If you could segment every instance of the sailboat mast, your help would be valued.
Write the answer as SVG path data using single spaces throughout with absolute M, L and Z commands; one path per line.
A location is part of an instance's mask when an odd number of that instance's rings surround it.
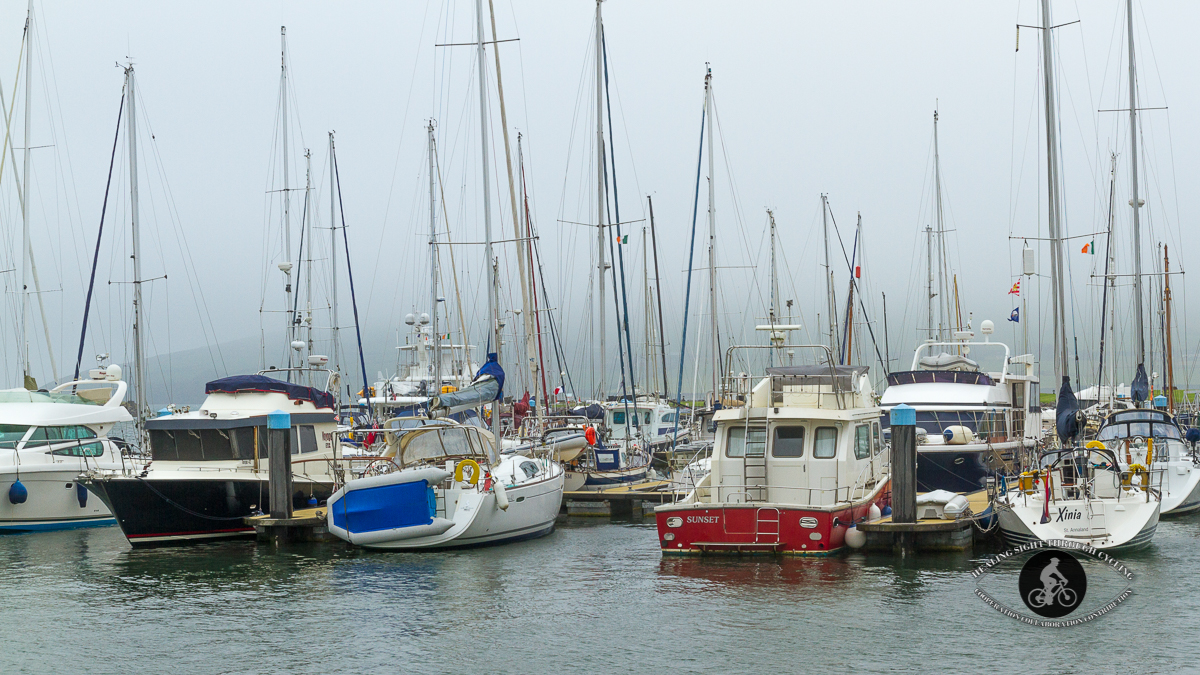
M 711 67 L 706 64 L 705 95 L 707 114 L 711 122 L 707 128 L 709 178 L 708 183 L 708 214 L 709 238 L 708 259 L 710 290 L 710 304 L 713 388 L 714 396 L 718 395 L 721 373 L 721 362 L 717 305 L 716 267 L 715 262 L 716 231 L 715 214 L 715 191 L 714 187 L 715 173 L 713 139 L 713 130 L 715 123 L 712 106 Z
M 1044 77 L 1044 99 L 1046 126 L 1049 227 L 1052 269 L 1052 290 L 1055 344 L 1055 364 L 1056 382 L 1067 376 L 1069 365 L 1065 327 L 1064 267 L 1062 248 L 1059 160 L 1058 154 L 1056 100 L 1054 77 L 1053 47 L 1050 10 L 1050 0 L 1041 0 L 1043 69 Z
M 655 287 L 657 310 L 658 329 L 662 359 L 663 381 L 663 397 L 669 401 L 669 384 L 666 355 L 665 334 L 663 327 L 661 292 L 661 282 L 659 272 L 657 249 L 657 242 L 652 198 L 647 196 L 650 219 L 651 237 L 655 271 Z
M 30 135 L 32 75 L 32 47 L 33 1 L 29 0 L 25 33 L 25 66 L 24 139 L 22 197 L 22 278 L 20 335 L 21 345 L 21 359 L 23 370 L 23 387 L 29 388 L 31 381 L 31 373 L 28 334 L 28 324 L 30 249 L 29 198 L 31 146 Z
M 779 296 L 776 254 L 776 224 L 772 210 L 768 209 L 770 237 L 770 261 L 769 302 L 769 324 L 773 327 L 778 322 L 779 314 L 777 305 Z M 774 366 L 774 358 L 775 350 L 768 350 L 769 360 L 769 366 Z M 774 342 L 775 333 L 772 329 L 769 341 Z
M 288 131 L 288 104 L 286 52 L 286 26 L 281 26 L 281 87 L 280 92 L 281 116 L 281 141 L 283 176 L 283 218 L 284 252 L 285 263 L 290 266 L 285 270 L 286 282 L 285 290 L 286 296 L 286 310 L 288 329 L 287 370 L 287 379 L 290 383 L 294 377 L 290 370 L 293 366 L 293 351 L 290 344 L 295 338 L 295 330 L 291 268 L 290 199 Z
M 428 138 L 430 233 L 430 285 L 431 324 L 433 343 L 433 395 L 441 394 L 442 376 L 441 339 L 439 325 L 438 283 L 439 279 L 437 242 L 436 191 L 435 143 L 434 126 L 432 118 L 427 125 Z
M 938 304 L 939 315 L 938 328 L 938 338 L 943 340 L 948 332 L 949 322 L 947 307 L 949 300 L 947 291 L 944 248 L 944 230 L 942 196 L 940 174 L 940 160 L 938 130 L 938 112 L 936 108 L 933 114 L 934 126 L 935 209 L 938 240 L 938 267 L 939 293 L 943 298 Z
M 488 295 L 488 309 L 490 340 L 499 361 L 501 349 L 498 328 L 498 307 L 496 271 L 494 264 L 492 241 L 492 216 L 490 207 L 489 151 L 487 104 L 486 65 L 482 5 L 482 0 L 476 0 L 477 45 L 478 61 L 481 140 L 482 197 L 484 213 L 484 240 L 487 269 Z M 497 456 L 500 451 L 500 413 L 498 401 L 491 401 L 492 428 Z
M 340 348 L 339 341 L 337 271 L 337 235 L 335 193 L 334 148 L 334 134 L 331 130 L 328 134 L 330 155 L 330 219 L 331 241 L 330 257 L 331 295 L 332 353 L 333 371 L 340 374 L 339 355 Z
M 597 281 L 598 301 L 596 307 L 599 332 L 599 399 L 603 402 L 606 398 L 606 370 L 607 362 L 606 339 L 605 281 L 606 260 L 605 243 L 605 224 L 604 220 L 606 201 L 604 181 L 605 176 L 603 116 L 603 80 L 602 25 L 601 0 L 596 0 L 595 41 L 596 122 L 597 234 Z
M 306 165 L 304 223 L 304 233 L 301 241 L 307 242 L 308 254 L 305 259 L 306 305 L 304 321 L 307 352 L 310 357 L 313 353 L 314 343 L 312 331 L 313 326 L 312 311 L 312 284 L 313 250 L 312 227 L 312 205 L 311 196 L 312 188 L 311 177 L 312 173 L 311 160 L 311 152 L 307 147 L 304 153 Z M 307 372 L 308 386 L 313 386 L 313 372 Z
M 829 334 L 829 347 L 832 353 L 838 352 L 836 336 L 836 313 L 832 280 L 833 273 L 830 262 L 828 227 L 828 217 L 827 194 L 821 194 L 824 245 L 825 273 L 824 273 L 826 285 L 828 328 Z
M 927 290 L 927 317 L 926 340 L 935 340 L 934 325 L 934 299 L 936 296 L 933 289 L 934 281 L 934 271 L 932 250 L 933 232 L 932 227 L 927 225 L 925 229 L 926 238 Z
M 1168 402 L 1168 410 L 1173 414 L 1175 409 L 1174 392 L 1173 353 L 1171 323 L 1172 316 L 1171 309 L 1171 292 L 1169 282 L 1169 255 L 1168 246 L 1164 245 L 1164 285 L 1163 298 L 1165 319 L 1165 336 L 1164 341 L 1166 357 L 1166 391 Z
M 1126 4 L 1128 43 L 1129 116 L 1131 171 L 1131 205 L 1133 212 L 1134 307 L 1138 361 L 1139 365 L 1145 362 L 1143 290 L 1140 221 L 1140 210 L 1138 169 L 1137 118 L 1136 85 L 1136 72 L 1133 25 L 1132 0 L 1127 0 Z
M 133 266 L 133 293 L 134 315 L 133 333 L 136 395 L 133 399 L 137 405 L 135 420 L 139 435 L 143 434 L 143 424 L 149 403 L 145 376 L 143 342 L 143 307 L 141 282 L 139 208 L 137 166 L 136 100 L 134 70 L 131 64 L 125 70 L 128 99 L 127 132 L 129 147 L 130 204 L 132 235 L 131 241 Z M 139 437 L 139 441 L 145 440 Z

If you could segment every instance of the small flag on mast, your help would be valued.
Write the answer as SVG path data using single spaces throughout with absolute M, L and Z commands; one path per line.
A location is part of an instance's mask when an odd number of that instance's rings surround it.
M 1095 247 L 1094 240 L 1084 245 L 1081 251 L 1082 253 L 1095 255 Z
M 1012 322 L 1019 322 L 1019 308 L 1014 308 L 1008 320 Z
M 1015 284 L 1012 287 L 1008 293 L 1009 294 L 1013 294 L 1020 295 L 1020 285 L 1021 281 L 1019 278 Z

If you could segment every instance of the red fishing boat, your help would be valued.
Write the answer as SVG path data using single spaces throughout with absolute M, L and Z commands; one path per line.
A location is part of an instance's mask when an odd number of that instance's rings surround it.
M 659 541 L 663 554 L 725 554 L 764 553 L 798 555 L 828 555 L 849 544 L 860 545 L 863 539 L 854 526 L 890 505 L 890 456 L 881 436 L 879 408 L 864 366 L 805 365 L 768 368 L 766 377 L 754 381 L 745 376 L 736 379 L 723 398 L 734 405 L 715 412 L 716 436 L 710 471 L 684 500 L 655 509 Z

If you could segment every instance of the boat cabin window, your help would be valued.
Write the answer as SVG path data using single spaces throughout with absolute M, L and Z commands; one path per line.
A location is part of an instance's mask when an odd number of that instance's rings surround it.
M 234 454 L 234 459 L 245 460 L 253 460 L 255 456 L 255 433 L 256 427 L 244 427 L 231 430 Z M 260 447 L 259 458 L 267 458 L 266 439 L 265 428 L 259 435 L 259 441 Z
M 862 424 L 855 427 L 855 441 L 854 450 L 856 459 L 865 459 L 871 456 L 871 426 L 866 424 Z
M 519 466 L 527 478 L 533 478 L 538 474 L 539 470 L 538 466 L 536 463 L 529 461 L 523 461 Z
M 883 447 L 882 442 L 882 437 L 880 425 L 877 421 L 872 424 L 872 440 L 873 454 L 877 455 L 881 452 Z
M 651 424 L 652 420 L 652 413 L 648 411 L 644 413 L 644 423 L 648 425 Z
M 292 427 L 291 442 L 291 454 L 303 454 L 317 451 L 317 445 L 315 431 L 313 425 L 301 425 Z
M 59 443 L 65 441 L 84 439 L 93 439 L 97 437 L 96 433 L 86 426 L 60 426 L 56 427 L 39 427 L 35 429 L 24 447 L 33 447 Z
M 775 428 L 772 441 L 772 457 L 799 458 L 804 456 L 804 448 L 805 428 L 801 426 L 782 426 Z
M 765 427 L 751 427 L 747 430 L 746 426 L 738 425 L 730 428 L 728 433 L 726 449 L 726 456 L 731 458 L 752 457 L 763 457 L 765 449 L 766 431 Z
M 153 460 L 164 461 L 215 461 L 235 459 L 231 438 L 234 430 L 228 429 L 176 429 L 172 430 L 150 430 L 151 455 Z
M 0 448 L 13 449 L 22 440 L 30 427 L 23 425 L 6 425 L 0 425 Z
M 453 427 L 435 427 L 411 432 L 401 438 L 399 455 L 402 467 L 409 466 L 425 462 L 439 464 L 447 458 L 462 457 L 482 458 L 489 463 L 494 462 L 493 447 L 486 437 L 482 436 L 478 428 L 467 426 L 455 426 Z
M 837 442 L 837 429 L 833 427 L 819 427 L 815 430 L 813 458 L 833 458 L 836 456 Z
M 674 423 L 676 420 L 676 413 L 672 412 L 671 413 L 667 413 L 662 416 L 661 421 L 664 423 Z

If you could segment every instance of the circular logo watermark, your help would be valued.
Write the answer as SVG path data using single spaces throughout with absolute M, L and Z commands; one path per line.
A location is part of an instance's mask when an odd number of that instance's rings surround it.
M 1067 627 L 1091 621 L 1113 610 L 1132 594 L 1133 573 L 1122 563 L 1104 551 L 1076 541 L 1054 539 L 1033 542 L 1005 551 L 987 560 L 971 572 L 976 581 L 975 595 L 1005 615 L 1031 625 L 1050 627 Z M 979 584 L 982 579 L 994 571 L 1006 568 L 1015 568 L 1019 563 L 1021 567 L 1017 579 L 1017 595 L 1032 615 L 1015 609 L 1019 604 L 1002 601 L 1012 593 L 1010 587 L 989 592 Z M 1096 576 L 1097 570 L 1106 569 L 1115 574 L 1116 585 L 1101 578 L 1100 593 L 1115 592 L 1122 582 L 1123 586 L 1111 601 L 1085 603 L 1089 585 L 1085 563 Z M 1002 574 L 999 578 L 1012 578 Z
M 1069 552 L 1060 550 L 1046 550 L 1031 556 L 1025 563 L 1019 576 L 1018 586 L 1023 603 L 1034 613 L 1047 618 L 1057 618 L 1065 616 L 1079 608 L 1087 589 L 1087 576 L 1082 565 Z

